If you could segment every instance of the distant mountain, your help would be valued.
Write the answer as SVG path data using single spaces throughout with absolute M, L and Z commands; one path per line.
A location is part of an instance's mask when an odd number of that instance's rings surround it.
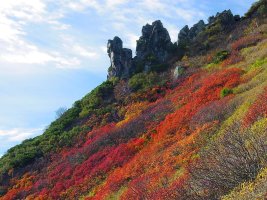
M 75 199 L 98 200 L 102 199 L 167 200 L 177 199 L 186 200 L 202 200 L 206 199 L 241 200 L 266 199 L 267 193 L 267 17 L 267 0 L 261 0 L 256 2 L 244 16 L 233 15 L 231 11 L 227 10 L 210 17 L 207 24 L 202 20 L 191 27 L 185 26 L 178 35 L 176 43 L 172 43 L 167 30 L 159 20 L 144 26 L 136 47 L 136 56 L 132 57 L 132 51 L 123 47 L 123 41 L 117 36 L 107 42 L 107 51 L 111 64 L 108 72 L 107 80 L 76 102 L 47 128 L 42 135 L 25 141 L 9 150 L 0 160 L 0 200 L 31 199 Z

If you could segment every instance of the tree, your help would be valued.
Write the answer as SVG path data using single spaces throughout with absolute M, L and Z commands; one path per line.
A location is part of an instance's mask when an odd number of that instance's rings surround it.
M 57 119 L 61 117 L 67 110 L 67 108 L 65 107 L 60 107 L 55 111 L 56 113 L 56 117 Z

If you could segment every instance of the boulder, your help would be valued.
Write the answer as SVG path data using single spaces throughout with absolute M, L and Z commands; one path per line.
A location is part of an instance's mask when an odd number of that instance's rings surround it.
M 173 72 L 173 77 L 175 80 L 179 78 L 184 72 L 185 71 L 185 67 L 181 66 L 177 65 L 179 66 L 176 66 Z

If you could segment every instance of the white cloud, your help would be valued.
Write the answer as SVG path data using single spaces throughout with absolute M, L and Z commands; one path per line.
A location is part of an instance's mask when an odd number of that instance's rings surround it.
M 24 128 L 13 128 L 15 129 L 5 130 L 0 130 L 0 137 L 1 141 L 10 142 L 19 142 L 31 137 L 33 137 L 42 133 L 43 129 L 43 128 L 26 129 Z
M 179 31 L 178 27 L 172 24 L 166 23 L 165 26 L 168 31 L 171 38 L 172 42 L 176 42 L 178 37 L 178 33 Z
M 129 1 L 127 0 L 106 0 L 106 7 L 111 9 L 112 8 L 113 8 L 120 5 L 125 4 Z
M 52 53 L 48 51 L 50 50 L 40 48 L 36 44 L 32 43 L 25 38 L 30 35 L 29 34 L 27 29 L 27 25 L 32 24 L 38 26 L 42 24 L 46 24 L 52 28 L 60 31 L 68 29 L 70 25 L 59 22 L 58 20 L 64 16 L 62 13 L 58 12 L 54 14 L 53 12 L 47 10 L 46 2 L 43 0 L 8 0 L 10 1 L 1 2 L 0 11 L 0 46 L 5 47 L 0 50 L 0 62 L 8 64 L 29 64 L 42 65 L 52 63 L 57 67 L 63 68 L 65 65 L 67 69 L 68 68 L 73 68 L 74 65 L 78 65 L 82 62 L 75 55 L 63 56 L 61 52 Z M 82 56 L 89 56 L 88 52 L 82 51 Z
M 140 33 L 140 28 L 147 23 L 155 20 L 155 16 L 159 16 L 167 18 L 182 18 L 187 21 L 191 21 L 197 16 L 202 15 L 195 10 L 182 8 L 190 4 L 184 0 L 171 1 L 173 0 L 140 0 L 136 1 L 124 0 L 79 0 L 75 1 L 71 0 L 60 0 L 55 3 L 47 0 L 10 0 L 1 3 L 0 12 L 0 46 L 4 47 L 0 52 L 0 62 L 15 64 L 30 64 L 41 65 L 48 64 L 63 68 L 70 68 L 74 69 L 81 68 L 85 59 L 91 60 L 95 60 L 100 58 L 103 50 L 96 46 L 86 46 L 71 34 L 69 34 L 70 40 L 61 37 L 57 38 L 58 45 L 56 49 L 46 49 L 26 38 L 32 37 L 27 27 L 30 23 L 36 26 L 45 25 L 48 32 L 53 29 L 55 33 L 63 31 L 66 33 L 72 26 L 61 21 L 68 13 L 75 12 L 82 12 L 91 9 L 95 10 L 101 18 L 105 19 L 105 23 L 103 29 L 110 30 L 110 25 L 118 34 L 118 35 L 125 39 L 125 44 L 134 50 L 136 45 L 136 41 L 138 37 L 136 29 Z M 176 40 L 178 31 L 175 25 L 165 24 L 169 31 L 172 41 Z
M 3 1 L 1 2 L 0 13 L 5 15 L 6 16 L 11 16 L 16 18 L 21 19 L 28 21 L 39 21 L 43 20 L 43 19 L 42 15 L 46 13 L 45 12 L 46 6 L 44 2 L 40 0 L 10 0 L 8 1 Z
M 139 38 L 139 36 L 133 33 L 127 33 L 126 35 L 127 41 L 125 46 L 129 45 L 128 46 L 132 49 L 135 49 L 136 45 L 136 42 Z
M 131 47 L 135 49 L 136 43 L 134 40 L 137 38 L 136 33 L 136 28 L 140 29 L 144 24 L 152 22 L 160 17 L 162 21 L 165 21 L 177 19 L 178 23 L 182 21 L 184 23 L 183 25 L 187 24 L 191 25 L 201 19 L 205 17 L 205 15 L 202 11 L 197 9 L 191 5 L 195 2 L 190 2 L 186 0 L 179 0 L 175 1 L 171 0 L 139 0 L 135 1 L 123 0 L 107 0 L 103 1 L 89 0 L 80 0 L 73 2 L 69 3 L 69 8 L 78 11 L 83 11 L 87 9 L 94 9 L 101 17 L 106 18 L 107 31 L 110 27 L 110 26 L 118 32 L 117 36 L 118 35 L 130 41 L 123 41 Z M 165 23 L 165 27 L 167 27 L 173 42 L 177 41 L 178 29 L 178 25 L 175 24 Z M 106 30 L 106 27 L 101 28 Z
M 75 11 L 82 11 L 88 8 L 91 8 L 96 10 L 100 12 L 101 10 L 102 12 L 102 7 L 98 1 L 96 0 L 80 0 L 73 2 L 74 1 L 70 1 L 67 5 L 67 8 L 69 8 Z M 63 0 L 62 2 L 63 6 L 65 3 Z
M 82 57 L 94 58 L 98 58 L 99 55 L 95 52 L 93 51 L 91 51 L 88 49 L 79 45 L 75 45 L 73 48 L 73 52 L 74 51 L 79 55 L 84 56 Z

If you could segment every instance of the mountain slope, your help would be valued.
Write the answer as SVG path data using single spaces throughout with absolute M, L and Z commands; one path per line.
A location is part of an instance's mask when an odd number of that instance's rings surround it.
M 198 23 L 190 29 L 186 27 L 180 31 L 178 44 L 170 44 L 167 33 L 159 21 L 145 27 L 138 43 L 139 57 L 123 56 L 128 50 L 123 48 L 118 38 L 110 41 L 109 52 L 118 53 L 118 57 L 111 57 L 112 68 L 108 80 L 77 102 L 48 128 L 43 135 L 25 141 L 20 145 L 10 149 L 0 160 L 0 199 L 172 199 L 265 199 L 267 192 L 266 182 L 267 152 L 267 25 L 266 15 L 267 0 L 261 0 L 252 6 L 244 18 L 233 16 L 230 11 L 225 11 L 210 18 L 208 24 Z M 245 188 L 249 188 L 250 192 L 245 194 Z M 148 31 L 152 37 L 146 37 Z M 157 52 L 158 44 L 162 44 Z M 163 33 L 157 38 L 159 32 Z M 153 37 L 157 39 L 149 40 Z

